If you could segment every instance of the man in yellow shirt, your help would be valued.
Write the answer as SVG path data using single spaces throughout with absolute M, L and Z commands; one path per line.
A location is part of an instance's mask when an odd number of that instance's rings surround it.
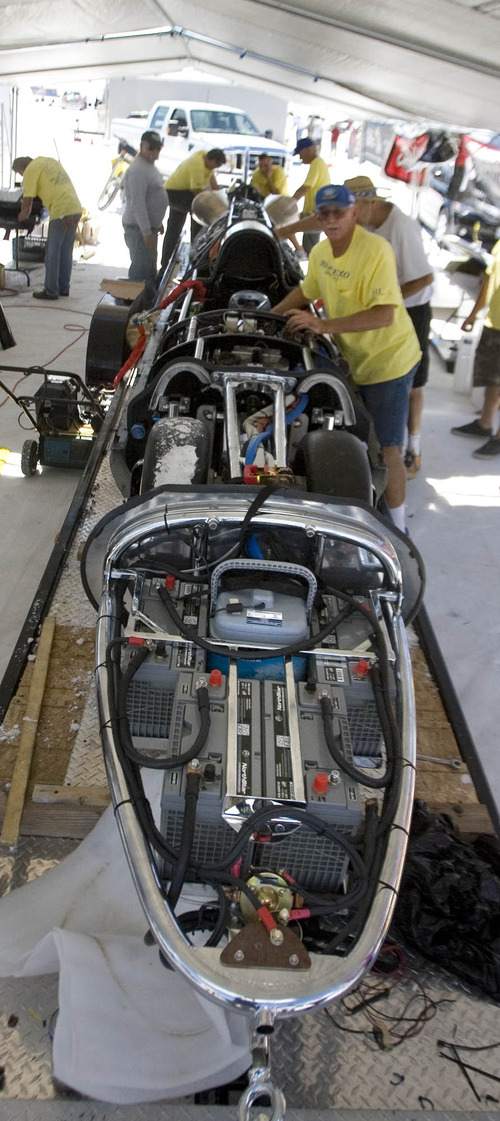
M 344 185 L 328 185 L 317 191 L 314 211 L 327 237 L 311 250 L 308 271 L 304 281 L 273 308 L 274 313 L 286 313 L 291 331 L 309 329 L 318 334 L 331 334 L 351 367 L 351 375 L 372 418 L 388 471 L 386 498 L 393 521 L 400 530 L 405 530 L 406 471 L 401 453 L 404 438 L 410 393 L 421 352 L 411 320 L 404 306 L 397 278 L 395 256 L 387 240 L 356 225 L 358 214 L 354 196 Z M 319 318 L 303 308 L 316 299 L 322 299 L 327 319 Z
M 484 387 L 484 398 L 480 417 L 464 425 L 453 427 L 451 431 L 456 435 L 481 439 L 487 438 L 485 442 L 472 453 L 474 457 L 486 460 L 500 455 L 500 429 L 493 436 L 493 427 L 500 402 L 500 239 L 492 249 L 492 260 L 486 271 L 477 299 L 472 310 L 462 325 L 462 331 L 467 332 L 472 330 L 478 313 L 487 306 L 487 311 L 481 336 L 475 355 L 473 379 L 474 387 Z
M 254 172 L 251 181 L 251 185 L 257 189 L 263 198 L 267 198 L 270 195 L 281 195 L 289 197 L 290 194 L 286 175 L 282 167 L 273 163 L 271 157 L 266 153 L 262 153 L 258 158 L 258 166 Z
M 181 163 L 167 179 L 165 185 L 168 197 L 169 213 L 162 251 L 162 269 L 166 268 L 181 233 L 187 215 L 190 211 L 192 202 L 196 195 L 207 188 L 214 190 L 220 189 L 213 172 L 226 162 L 225 152 L 216 148 L 207 152 L 198 150 Z M 193 240 L 200 228 L 198 224 L 191 222 L 191 240 Z
M 23 196 L 19 218 L 23 220 L 30 216 L 34 197 L 39 197 L 48 209 L 50 218 L 45 256 L 45 281 L 43 290 L 32 292 L 36 299 L 55 300 L 60 296 L 69 296 L 73 248 L 77 226 L 83 209 L 69 176 L 58 160 L 48 157 L 19 157 L 11 164 L 14 172 L 23 176 Z
M 301 160 L 309 169 L 303 184 L 294 193 L 293 197 L 298 201 L 304 197 L 302 216 L 304 218 L 314 213 L 315 207 L 315 197 L 318 190 L 330 183 L 330 174 L 326 162 L 318 155 L 318 143 L 307 136 L 298 140 L 293 155 L 299 155 Z M 312 248 L 319 240 L 321 234 L 314 232 L 306 232 L 303 237 L 303 250 L 308 254 Z

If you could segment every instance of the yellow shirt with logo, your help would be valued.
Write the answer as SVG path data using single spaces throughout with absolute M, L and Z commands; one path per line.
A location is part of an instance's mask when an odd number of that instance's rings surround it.
M 327 164 L 321 157 L 317 156 L 310 162 L 308 173 L 303 185 L 307 188 L 306 194 L 304 199 L 303 214 L 308 215 L 313 213 L 315 208 L 315 195 L 320 188 L 330 183 L 330 173 Z
M 269 184 L 268 177 L 263 174 L 259 167 L 255 170 L 252 176 L 251 185 L 257 189 L 264 199 L 271 194 L 281 195 L 289 197 L 290 192 L 288 186 L 287 177 L 282 167 L 273 164 L 271 172 L 272 192 Z
M 492 261 L 486 270 L 486 274 L 489 278 L 487 294 L 487 300 L 489 304 L 488 311 L 484 321 L 484 325 L 496 330 L 500 330 L 500 239 L 494 246 L 492 252 Z
M 299 287 L 309 302 L 321 298 L 328 318 L 342 317 L 380 305 L 394 305 L 394 320 L 390 326 L 359 332 L 346 332 L 335 336 L 335 340 L 345 358 L 349 361 L 353 380 L 359 384 L 373 384 L 393 380 L 405 375 L 418 363 L 421 352 L 412 322 L 404 306 L 397 278 L 395 257 L 392 248 L 385 239 L 356 225 L 348 250 L 339 257 L 334 257 L 332 247 L 327 239 L 320 241 L 310 252 L 307 276 Z
M 23 193 L 25 197 L 33 198 L 38 196 L 49 211 L 50 219 L 57 219 L 72 215 L 81 214 L 83 209 L 70 179 L 60 162 L 50 157 L 37 157 L 30 162 L 23 175 Z
M 182 162 L 181 162 L 174 172 L 168 177 L 165 183 L 166 190 L 182 190 L 199 191 L 207 187 L 214 172 L 213 170 L 205 166 L 204 158 L 207 153 L 204 151 L 198 151 Z

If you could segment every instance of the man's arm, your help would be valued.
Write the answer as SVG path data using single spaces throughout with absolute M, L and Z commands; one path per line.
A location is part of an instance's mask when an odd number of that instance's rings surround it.
M 318 334 L 334 334 L 353 333 L 379 329 L 392 325 L 394 318 L 394 305 L 380 305 L 345 316 L 336 318 L 324 319 L 314 316 L 311 312 L 300 310 L 290 310 L 287 317 L 289 326 L 292 331 L 309 329 Z M 282 305 L 278 305 L 273 311 L 281 310 Z M 297 308 L 301 305 L 294 304 L 293 308 Z M 288 310 L 291 305 L 282 310 Z
M 292 197 L 298 201 L 306 195 L 307 191 L 307 187 L 305 183 L 295 191 Z
M 19 216 L 19 220 L 23 221 L 29 217 L 31 213 L 33 202 L 33 197 L 24 197 L 23 195 Z
M 302 292 L 302 291 L 299 285 L 284 297 L 284 299 L 271 309 L 273 313 L 282 314 L 291 310 L 306 307 L 308 306 L 309 302 Z
M 401 290 L 404 300 L 414 295 L 432 283 L 434 278 L 433 273 L 429 273 L 423 276 L 407 282 L 401 285 Z
M 275 233 L 278 239 L 290 238 L 298 232 L 320 231 L 322 227 L 314 214 L 291 223 L 275 228 Z M 297 197 L 296 195 L 291 197 Z
M 464 321 L 461 329 L 464 331 L 469 331 L 473 328 L 477 315 L 486 305 L 490 277 L 485 275 L 477 298 L 473 308 L 469 315 Z

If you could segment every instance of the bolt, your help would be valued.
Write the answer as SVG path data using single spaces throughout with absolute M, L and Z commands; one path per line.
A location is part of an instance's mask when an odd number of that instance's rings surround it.
M 197 680 L 195 684 L 195 688 L 197 689 L 208 686 L 207 685 L 207 679 L 203 677 Z
M 329 776 L 329 784 L 335 786 L 339 784 L 341 780 L 340 771 L 332 771 Z
M 278 822 L 276 823 L 275 824 L 275 830 L 274 828 L 275 833 L 284 833 L 285 831 L 285 826 L 282 822 Z
M 276 927 L 271 929 L 270 934 L 270 939 L 273 944 L 277 946 L 281 945 L 284 940 L 284 935 L 283 931 Z
M 236 950 L 234 954 L 234 958 L 236 961 L 240 961 L 244 960 L 244 952 L 241 950 Z
M 311 526 L 307 526 L 306 529 L 306 537 L 311 538 L 315 537 L 315 531 L 313 527 Z
M 219 519 L 215 518 L 208 520 L 208 529 L 213 530 L 217 529 L 219 523 Z
M 191 760 L 189 764 L 189 767 L 191 771 L 198 771 L 201 769 L 201 765 L 200 760 L 195 758 L 195 759 Z
M 285 924 L 289 922 L 290 916 L 290 911 L 285 907 L 279 911 L 279 918 L 281 922 Z
M 289 959 L 289 963 L 293 966 L 297 966 L 299 963 L 299 958 L 297 954 L 292 954 Z

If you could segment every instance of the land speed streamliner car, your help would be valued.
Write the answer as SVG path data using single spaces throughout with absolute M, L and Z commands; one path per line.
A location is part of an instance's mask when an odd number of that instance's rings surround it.
M 83 584 L 97 612 L 96 680 L 103 751 L 116 817 L 148 929 L 163 959 L 208 999 L 248 1016 L 253 1062 L 237 1116 L 249 1121 L 255 1101 L 268 1103 L 275 1121 L 285 1116 L 285 1100 L 270 1076 L 269 1042 L 275 1020 L 323 1006 L 351 991 L 374 962 L 389 926 L 402 872 L 413 799 L 416 750 L 413 686 L 406 628 L 421 604 L 423 565 L 412 543 L 374 508 L 385 479 L 368 416 L 353 393 L 337 351 L 328 338 L 288 333 L 285 319 L 268 310 L 298 279 L 294 256 L 278 242 L 263 205 L 241 190 L 193 244 L 188 273 L 168 306 L 160 309 L 128 392 L 109 459 L 126 503 L 103 518 L 88 538 L 82 561 Z M 182 896 L 188 887 L 191 904 L 186 914 Z

